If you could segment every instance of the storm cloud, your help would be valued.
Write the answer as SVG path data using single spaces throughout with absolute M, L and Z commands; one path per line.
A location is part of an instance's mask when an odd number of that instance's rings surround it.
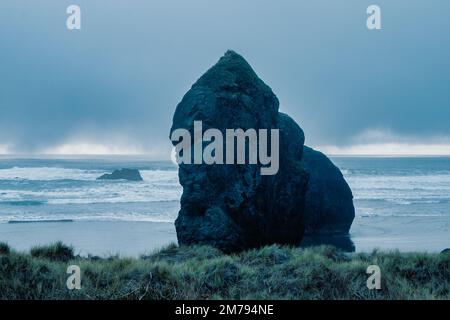
M 356 145 L 392 143 L 426 145 L 450 145 L 450 41 L 450 2 L 445 0 L 425 1 L 350 0 L 346 1 L 192 0 L 112 1 L 2 0 L 0 14 L 0 153 L 65 153 L 97 151 L 108 153 L 144 153 L 164 157 L 170 149 L 169 134 L 171 118 L 177 104 L 193 82 L 228 49 L 233 49 L 244 56 L 263 80 L 270 85 L 280 100 L 281 110 L 290 114 L 305 129 L 307 145 L 324 146 L 338 153 Z M 382 30 L 370 31 L 366 28 L 366 7 L 375 3 L 382 8 Z M 66 8 L 72 4 L 80 5 L 82 15 L 82 29 L 70 31 L 66 28 Z

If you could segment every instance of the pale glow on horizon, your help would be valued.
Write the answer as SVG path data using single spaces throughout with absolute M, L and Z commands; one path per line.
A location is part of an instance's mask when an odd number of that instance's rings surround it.
M 346 146 L 317 146 L 317 150 L 330 155 L 346 155 L 350 156 L 354 155 L 373 156 L 406 156 L 411 155 L 434 156 L 450 156 L 450 144 L 424 144 L 402 143 L 374 143 L 372 144 L 358 144 Z M 61 155 L 136 155 L 153 154 L 165 158 L 167 154 L 164 150 L 149 152 L 135 146 L 113 146 L 104 144 L 92 143 L 66 143 L 55 147 L 46 149 L 42 154 Z M 174 154 L 174 149 L 172 149 L 169 157 L 173 162 Z
M 342 155 L 355 156 L 359 155 L 364 156 L 411 156 L 415 155 L 420 156 L 450 156 L 450 144 L 421 144 L 399 143 L 376 143 L 374 144 L 358 144 L 347 146 L 319 146 L 315 149 L 329 155 Z
M 124 141 L 118 142 L 116 141 L 114 145 L 110 144 L 90 142 L 68 142 L 50 147 L 36 150 L 33 152 L 26 152 L 9 147 L 5 145 L 0 145 L 0 155 L 3 156 L 39 157 L 54 156 L 108 156 L 132 156 L 143 157 L 146 159 L 158 161 L 171 159 L 171 150 L 169 142 L 167 148 L 163 145 L 155 144 L 153 147 L 149 146 L 145 148 L 141 146 L 128 143 Z
M 0 145 L 0 154 L 2 154 L 6 155 L 10 153 L 9 149 L 7 145 Z
M 142 150 L 136 147 L 132 146 L 114 146 L 102 144 L 94 143 L 66 143 L 58 146 L 45 149 L 41 154 L 56 155 L 142 155 L 146 153 Z
M 390 143 L 364 143 L 342 146 L 329 145 L 317 146 L 312 146 L 315 150 L 320 151 L 328 155 L 345 156 L 446 156 L 450 156 L 450 144 L 444 144 L 432 143 L 428 144 L 418 143 L 388 142 Z M 141 155 L 150 156 L 156 159 L 163 159 L 170 160 L 176 163 L 174 150 L 168 145 L 166 149 L 163 145 L 156 146 L 150 150 L 136 146 L 123 144 L 111 145 L 102 143 L 82 142 L 76 142 L 74 143 L 66 143 L 34 152 L 31 154 L 40 155 L 88 155 L 125 155 L 136 156 Z M 7 145 L 0 144 L 0 155 L 18 155 L 23 153 L 16 152 Z

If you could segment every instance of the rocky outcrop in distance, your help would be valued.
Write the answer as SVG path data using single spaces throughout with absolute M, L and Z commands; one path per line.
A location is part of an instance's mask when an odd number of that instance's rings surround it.
M 120 169 L 118 170 L 114 170 L 112 174 L 105 174 L 97 178 L 97 180 L 118 180 L 137 181 L 143 181 L 143 179 L 138 169 Z

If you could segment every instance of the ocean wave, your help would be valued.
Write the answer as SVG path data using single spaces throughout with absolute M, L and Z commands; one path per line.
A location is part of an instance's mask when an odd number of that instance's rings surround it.
M 402 176 L 396 175 L 377 176 L 363 175 L 353 175 L 348 177 L 347 181 L 352 190 L 355 201 L 367 201 L 375 203 L 378 202 L 403 206 L 424 205 L 433 205 L 446 204 L 450 203 L 450 175 L 439 173 L 440 174 L 416 175 L 406 175 Z
M 392 203 L 402 205 L 428 204 L 445 204 L 450 203 L 450 198 L 446 198 L 434 199 L 415 197 L 411 198 L 396 198 L 374 197 L 361 197 L 355 196 L 354 199 L 356 201 L 362 201 L 381 202 Z
M 96 181 L 98 177 L 106 173 L 110 173 L 110 171 L 102 170 L 91 170 L 75 169 L 52 167 L 12 167 L 14 168 L 0 169 L 0 180 L 6 181 L 11 180 L 15 181 L 19 180 L 38 181 L 62 181 L 66 180 L 71 181 Z M 144 180 L 144 181 L 157 182 L 163 181 L 172 182 L 178 182 L 178 174 L 176 170 L 159 170 L 139 170 Z M 113 181 L 102 181 L 103 183 L 108 182 L 115 182 Z
M 165 201 L 178 201 L 182 193 L 182 189 L 178 181 L 178 172 L 173 170 L 141 170 L 144 182 L 131 182 L 120 180 L 97 180 L 95 179 L 105 171 L 99 170 L 90 170 L 90 171 L 75 169 L 45 168 L 16 168 L 0 170 L 0 205 L 23 205 L 54 204 L 58 205 L 67 204 L 122 203 Z M 60 180 L 62 179 L 74 179 L 72 180 Z
M 61 219 L 57 220 L 9 220 L 8 223 L 11 224 L 19 224 L 36 223 L 65 223 L 74 222 L 74 220 L 70 219 Z
M 17 201 L 0 201 L 0 205 L 20 206 L 37 206 L 42 205 L 46 203 L 46 201 L 25 200 L 19 200 Z
M 11 168 L 5 169 L 0 169 L 0 180 L 32 180 L 43 181 L 66 180 L 95 180 L 98 176 L 102 174 L 103 170 L 90 170 L 74 169 L 51 167 L 15 167 Z
M 402 218 L 422 218 L 431 217 L 435 218 L 442 217 L 446 217 L 448 216 L 443 214 L 423 213 L 393 213 L 389 214 L 383 213 L 367 213 L 363 212 L 356 215 L 356 218 L 372 218 L 381 217 Z
M 353 179 L 358 179 L 362 180 L 363 179 L 373 181 L 417 181 L 424 182 L 422 181 L 428 182 L 438 180 L 446 181 L 450 181 L 450 173 L 437 172 L 433 172 L 435 173 L 419 174 L 406 173 L 404 174 L 383 174 L 375 175 L 368 173 L 364 173 L 352 174 L 350 178 Z
M 178 201 L 178 199 L 163 199 L 159 198 L 157 199 L 137 198 L 110 198 L 100 199 L 88 198 L 86 199 L 53 199 L 46 202 L 50 205 L 72 205 L 93 204 L 91 205 L 100 204 L 105 204 L 136 203 L 152 203 L 156 202 L 160 203 L 163 202 L 171 202 Z
M 124 222 L 157 222 L 174 223 L 178 209 L 175 206 L 173 212 L 169 212 L 156 214 L 142 213 L 136 213 L 130 212 L 131 213 L 106 212 L 90 213 L 76 214 L 54 214 L 50 215 L 36 214 L 22 214 L 0 215 L 0 223 L 5 224 L 39 223 L 54 222 L 75 222 L 79 221 L 98 222 L 113 222 L 117 221 Z
M 94 186 L 65 188 L 38 190 L 2 190 L 0 197 L 0 204 L 14 205 L 47 204 L 68 204 L 121 203 L 146 202 L 165 201 L 178 201 L 183 191 L 179 185 L 167 183 L 168 184 L 147 183 L 137 184 L 117 183 L 115 184 L 102 184 Z

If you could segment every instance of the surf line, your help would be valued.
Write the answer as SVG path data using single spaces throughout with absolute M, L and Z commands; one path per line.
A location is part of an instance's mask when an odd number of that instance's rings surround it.
M 58 220 L 12 220 L 8 221 L 8 224 L 18 224 L 35 223 L 70 223 L 75 221 L 71 219 L 60 219 Z

